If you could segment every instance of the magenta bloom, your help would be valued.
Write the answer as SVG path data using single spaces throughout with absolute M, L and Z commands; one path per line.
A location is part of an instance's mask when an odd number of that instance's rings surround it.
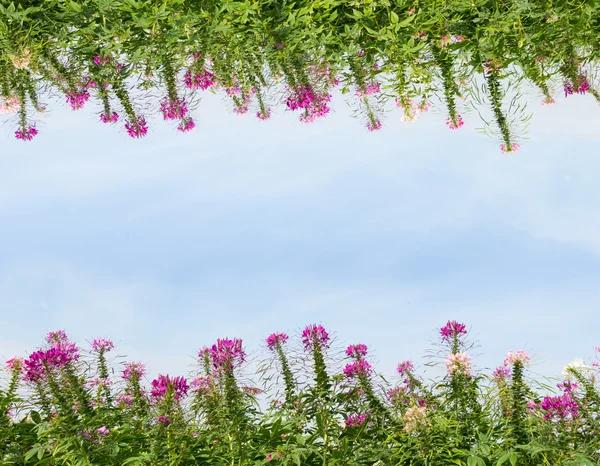
M 520 147 L 520 145 L 516 143 L 512 143 L 509 149 L 505 144 L 501 144 L 500 148 L 502 154 L 509 153 L 513 153 L 517 151 Z
M 53 331 L 48 333 L 45 338 L 48 343 L 52 344 L 56 343 L 57 344 L 65 343 L 69 340 L 64 330 L 59 330 L 57 331 Z
M 78 359 L 79 355 L 77 347 L 72 343 L 55 343 L 52 347 L 46 350 L 39 350 L 33 353 L 24 361 L 25 371 L 25 375 L 24 380 L 32 382 L 36 382 L 40 380 L 46 375 L 46 371 L 55 368 L 61 368 Z
M 285 343 L 288 339 L 289 338 L 287 334 L 278 332 L 272 334 L 267 337 L 266 342 L 269 349 L 272 350 L 276 349 L 278 345 L 281 345 Z
M 451 341 L 454 337 L 458 338 L 461 335 L 466 335 L 467 333 L 466 326 L 463 324 L 456 321 L 448 321 L 445 326 L 440 329 L 440 334 L 442 337 L 442 341 Z
M 198 89 L 205 90 L 212 86 L 216 83 L 214 75 L 204 69 L 199 72 L 193 72 L 190 70 L 187 71 L 184 77 L 184 82 L 187 88 L 192 89 Z
M 99 427 L 101 428 L 96 429 L 96 433 L 100 434 L 101 435 L 108 435 L 109 433 L 109 429 L 105 426 Z
M 271 111 L 269 110 L 264 111 L 266 112 L 257 112 L 256 114 L 257 118 L 263 121 L 269 120 L 271 116 Z
M 354 344 L 356 345 L 351 345 L 347 347 L 346 354 L 347 356 L 352 357 L 359 359 L 367 355 L 367 351 L 368 349 L 366 345 L 362 344 Z
M 382 128 L 382 124 L 380 120 L 378 119 L 374 119 L 370 121 L 369 121 L 366 126 L 370 133 L 371 132 L 376 131 Z
M 157 418 L 157 422 L 164 424 L 166 426 L 170 424 L 170 422 L 167 415 L 162 415 Z
M 241 365 L 245 360 L 246 355 L 242 347 L 242 339 L 226 339 L 218 339 L 216 344 L 213 345 L 210 350 L 213 364 L 216 369 L 222 368 L 226 370 L 232 370 L 237 366 Z
M 455 130 L 463 126 L 464 124 L 464 120 L 463 122 L 462 116 L 458 115 L 455 123 L 449 116 L 446 122 L 446 124 L 450 129 Z
M 164 120 L 179 120 L 183 118 L 188 112 L 187 104 L 184 99 L 172 99 L 166 98 L 161 101 L 160 108 L 163 115 Z
M 324 348 L 328 348 L 329 336 L 323 326 L 314 324 L 312 324 L 307 326 L 304 330 L 302 334 L 302 340 L 305 350 L 310 350 L 315 346 L 319 346 Z
M 545 397 L 541 403 L 540 408 L 545 411 L 544 420 L 548 421 L 558 417 L 561 421 L 567 418 L 574 418 L 578 417 L 579 411 L 579 407 L 572 397 L 570 393 L 565 393 L 561 396 L 551 397 Z
M 358 89 L 355 94 L 358 97 L 368 96 L 371 95 L 376 94 L 380 92 L 381 84 L 382 83 L 374 81 L 366 84 L 364 90 L 362 89 Z
M 568 80 L 564 82 L 564 86 L 565 97 L 568 97 L 568 95 L 572 95 L 573 93 L 584 94 L 590 89 L 590 86 L 586 76 L 584 74 L 580 74 L 576 81 L 572 82 Z
M 29 141 L 33 139 L 38 133 L 38 131 L 34 125 L 31 126 L 22 128 L 23 129 L 17 130 L 15 131 L 15 135 L 16 139 L 24 140 Z
M 23 358 L 15 357 L 6 361 L 5 365 L 8 371 L 12 372 L 17 371 L 21 372 L 23 369 L 23 365 L 24 361 Z
M 118 113 L 114 112 L 113 111 L 111 115 L 104 114 L 103 112 L 100 116 L 100 120 L 104 123 L 113 123 L 118 121 L 119 117 Z
M 413 363 L 409 360 L 408 360 L 398 364 L 397 369 L 397 371 L 400 375 L 404 375 L 408 372 L 410 372 L 414 371 L 414 367 Z
M 188 117 L 189 118 L 183 118 L 181 122 L 177 127 L 178 131 L 182 132 L 183 133 L 191 131 L 196 125 L 193 119 Z
M 145 365 L 139 362 L 132 362 L 126 364 L 123 373 L 123 379 L 130 380 L 134 377 L 138 380 L 145 374 L 146 370 Z
M 158 379 L 153 380 L 151 384 L 153 388 L 151 392 L 151 395 L 157 398 L 163 398 L 165 395 L 170 384 L 171 385 L 176 401 L 187 395 L 188 387 L 187 383 L 184 377 L 180 376 L 171 379 L 168 375 L 164 376 L 159 373 Z
M 76 110 L 81 109 L 84 105 L 90 98 L 90 94 L 85 90 L 78 92 L 74 92 L 66 94 L 66 102 L 71 105 L 72 110 Z
M 94 56 L 93 58 L 93 62 L 97 65 L 99 66 L 109 62 L 110 59 L 108 57 Z
M 348 417 L 345 421 L 345 425 L 348 427 L 358 427 L 364 423 L 368 416 L 368 414 L 361 414 L 363 415 L 356 414 L 352 414 L 354 415 L 349 415 Z
M 101 338 L 97 338 L 99 339 L 94 339 L 92 343 L 92 350 L 95 352 L 107 352 L 114 348 L 114 345 L 112 341 Z
M 133 122 L 129 120 L 125 123 L 125 128 L 131 138 L 140 138 L 146 135 L 148 130 L 148 126 L 144 116 L 138 116 L 137 121 Z
M 505 366 L 501 366 L 497 368 L 496 368 L 492 375 L 496 379 L 500 380 L 504 380 L 506 378 L 511 376 L 511 372 L 510 367 Z
M 199 376 L 192 379 L 192 389 L 191 387 L 192 392 L 199 392 L 205 395 L 209 394 L 212 389 L 212 380 L 210 376 L 205 375 Z
M 343 372 L 348 378 L 352 378 L 362 376 L 368 376 L 371 374 L 372 368 L 370 364 L 364 359 L 359 359 L 351 364 L 347 364 L 344 369 Z

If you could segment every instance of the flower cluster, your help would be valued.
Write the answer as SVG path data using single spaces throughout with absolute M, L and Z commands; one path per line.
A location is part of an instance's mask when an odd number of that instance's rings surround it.
M 575 93 L 584 95 L 590 89 L 590 85 L 587 78 L 584 74 L 580 74 L 575 81 L 566 80 L 564 83 L 564 92 L 566 97 Z
M 199 393 L 203 395 L 207 395 L 211 392 L 213 383 L 211 377 L 207 375 L 204 375 L 193 378 L 191 384 L 191 388 L 192 392 Z
M 351 378 L 364 376 L 368 376 L 371 374 L 372 368 L 370 364 L 364 359 L 359 359 L 351 364 L 347 364 L 344 369 L 343 372 L 346 377 Z
M 405 425 L 404 426 L 404 430 L 407 432 L 415 432 L 420 427 L 426 424 L 427 418 L 427 411 L 425 407 L 421 406 L 414 406 L 408 408 L 405 413 L 404 418 Z
M 174 398 L 178 400 L 186 396 L 189 387 L 184 377 L 180 376 L 171 378 L 167 375 L 163 375 L 159 374 L 158 378 L 153 380 L 151 384 L 152 385 L 151 396 L 158 398 L 163 398 L 166 394 L 170 385 L 174 394 Z
M 504 361 L 504 366 L 514 366 L 515 362 L 519 362 L 524 365 L 528 361 L 530 360 L 530 356 L 526 354 L 524 350 L 517 350 L 516 352 L 510 351 L 508 352 Z
M 144 364 L 139 362 L 131 362 L 126 364 L 123 373 L 123 379 L 128 380 L 134 380 L 132 379 L 140 380 L 146 372 L 146 368 Z
M 267 337 L 266 341 L 267 345 L 270 350 L 275 350 L 279 344 L 280 345 L 281 345 L 285 343 L 288 339 L 289 338 L 287 334 L 283 333 L 275 332 L 277 333 L 273 333 Z
M 310 350 L 316 346 L 328 348 L 329 336 L 327 332 L 323 326 L 315 324 L 307 325 L 302 334 L 302 342 L 304 346 L 305 350 Z
M 345 421 L 345 425 L 348 427 L 358 427 L 362 425 L 364 423 L 368 416 L 368 414 L 353 414 L 348 416 L 348 417 Z
M 114 112 L 111 113 L 113 114 L 107 115 L 106 113 L 102 113 L 100 116 L 100 120 L 104 123 L 114 123 L 118 121 L 119 117 L 118 113 Z
M 327 93 L 318 93 L 310 86 L 306 85 L 304 86 L 298 86 L 286 100 L 286 104 L 289 109 L 293 111 L 301 109 L 305 110 L 304 114 L 300 116 L 300 121 L 308 123 L 314 122 L 316 118 L 323 117 L 327 115 L 330 109 L 326 104 L 331 101 L 331 95 Z
M 191 70 L 187 71 L 184 77 L 184 82 L 187 88 L 194 90 L 197 89 L 205 90 L 214 85 L 215 85 L 216 81 L 214 75 L 210 72 L 204 69 L 202 69 L 196 72 Z
M 368 349 L 366 345 L 362 344 L 354 344 L 356 345 L 351 345 L 347 347 L 346 354 L 347 356 L 352 357 L 358 359 L 360 359 L 367 355 L 367 351 Z
M 131 138 L 140 138 L 146 135 L 148 131 L 148 126 L 144 116 L 136 116 L 136 121 L 128 120 L 125 125 L 125 128 Z
M 114 348 L 114 344 L 111 340 L 107 340 L 103 338 L 97 338 L 99 339 L 94 339 L 92 343 L 92 350 L 99 353 L 102 352 L 107 352 Z
M 166 98 L 161 101 L 160 108 L 163 115 L 164 120 L 179 120 L 183 118 L 188 112 L 187 104 L 184 99 L 176 99 Z
M 462 335 L 466 335 L 467 333 L 466 326 L 463 324 L 456 321 L 448 321 L 445 326 L 440 329 L 440 334 L 443 341 L 450 342 L 453 338 L 457 338 Z
M 458 129 L 464 125 L 464 122 L 461 115 L 457 115 L 456 120 L 452 119 L 453 118 L 448 117 L 446 124 L 450 129 L 454 130 Z
M 31 126 L 25 126 L 25 127 L 15 131 L 15 135 L 16 139 L 29 141 L 33 139 L 38 133 L 38 131 L 34 124 Z
M 79 359 L 79 354 L 76 345 L 65 341 L 66 342 L 54 343 L 48 350 L 38 350 L 33 353 L 24 361 L 25 371 L 25 375 L 24 380 L 32 382 L 37 382 L 44 378 L 48 371 L 65 367 L 68 364 Z
M 571 393 L 565 391 L 564 395 L 552 397 L 546 396 L 538 407 L 545 412 L 544 416 L 544 420 L 548 421 L 556 419 L 561 420 L 572 419 L 578 417 L 579 413 L 579 407 L 573 398 Z
M 241 339 L 218 339 L 216 344 L 213 345 L 210 350 L 211 358 L 215 369 L 231 370 L 245 362 L 246 355 L 242 347 L 243 343 Z
M 471 361 L 469 356 L 465 351 L 460 353 L 452 353 L 448 355 L 444 362 L 445 362 L 448 374 L 451 375 L 462 374 L 467 376 L 471 375 Z

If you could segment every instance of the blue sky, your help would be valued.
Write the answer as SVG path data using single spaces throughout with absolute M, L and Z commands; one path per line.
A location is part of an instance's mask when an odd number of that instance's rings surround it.
M 536 107 L 528 137 L 517 154 L 501 155 L 496 143 L 474 131 L 480 124 L 476 114 L 467 114 L 462 130 L 448 131 L 442 114 L 429 113 L 416 122 L 401 124 L 399 112 L 388 115 L 381 132 L 369 133 L 355 120 L 341 97 L 334 99 L 334 114 L 313 126 L 299 123 L 296 115 L 279 111 L 271 122 L 259 122 L 252 117 L 231 115 L 219 96 L 207 95 L 196 112 L 197 129 L 185 136 L 154 118 L 147 138 L 132 142 L 122 130 L 99 123 L 92 107 L 73 113 L 59 103 L 39 125 L 40 135 L 29 144 L 14 140 L 7 125 L 0 150 L 0 360 L 33 351 L 48 330 L 62 329 L 83 345 L 94 336 L 112 337 L 122 354 L 148 363 L 150 373 L 187 374 L 197 349 L 225 336 L 243 338 L 249 351 L 261 357 L 263 339 L 273 331 L 294 332 L 316 321 L 335 333 L 341 345 L 362 342 L 368 344 L 381 372 L 391 375 L 397 362 L 411 358 L 418 363 L 439 329 L 449 318 L 466 322 L 481 345 L 477 366 L 493 368 L 501 363 L 507 350 L 525 348 L 533 355 L 532 372 L 556 376 L 573 357 L 590 358 L 600 342 L 600 190 L 597 182 L 600 111 L 591 97 L 573 96 L 552 107 Z

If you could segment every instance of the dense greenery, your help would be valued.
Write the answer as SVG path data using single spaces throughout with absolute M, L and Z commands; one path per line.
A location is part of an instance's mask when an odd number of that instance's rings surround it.
M 16 127 L 15 137 L 28 141 L 39 133 L 33 116 L 47 108 L 43 101 L 56 93 L 76 110 L 93 98 L 101 105 L 100 121 L 110 123 L 125 120 L 124 127 L 132 138 L 146 135 L 150 113 L 161 111 L 164 120 L 175 120 L 183 133 L 196 126 L 191 116 L 199 92 L 223 90 L 236 113 L 251 112 L 266 121 L 279 103 L 301 114 L 300 121 L 311 122 L 328 114 L 332 89 L 338 85 L 371 131 L 381 128 L 387 100 L 395 101 L 404 120 L 410 120 L 436 103 L 447 115 L 447 125 L 453 129 L 463 126 L 463 113 L 475 109 L 484 117 L 486 131 L 498 139 L 503 152 L 515 152 L 528 120 L 520 94 L 527 88 L 535 90 L 544 104 L 554 103 L 557 88 L 566 95 L 590 93 L 600 101 L 595 81 L 600 48 L 600 2 L 593 0 L 172 0 L 0 0 L 0 111 L 14 116 L 6 121 Z
M 269 358 L 257 365 L 253 385 L 244 385 L 243 368 L 247 367 L 246 354 L 240 339 L 222 339 L 198 352 L 198 371 L 190 378 L 159 375 L 148 387 L 144 382 L 145 366 L 137 361 L 119 365 L 106 355 L 115 347 L 109 339 L 94 339 L 86 356 L 62 331 L 52 332 L 46 338 L 47 344 L 24 359 L 14 358 L 6 362 L 7 384 L 0 394 L 0 464 L 5 465 L 182 465 L 230 466 L 285 465 L 324 466 L 459 465 L 473 466 L 596 465 L 600 463 L 600 396 L 596 382 L 600 363 L 575 360 L 564 369 L 565 378 L 558 383 L 559 394 L 544 393 L 553 387 L 534 383 L 528 375 L 529 356 L 522 350 L 508 352 L 503 364 L 489 376 L 473 367 L 465 325 L 451 320 L 440 329 L 438 351 L 433 351 L 431 364 L 445 365 L 445 376 L 425 383 L 410 360 L 398 364 L 398 381 L 393 386 L 372 369 L 364 343 L 347 346 L 344 362 L 322 325 L 308 325 L 297 348 L 284 333 L 272 333 L 265 341 Z

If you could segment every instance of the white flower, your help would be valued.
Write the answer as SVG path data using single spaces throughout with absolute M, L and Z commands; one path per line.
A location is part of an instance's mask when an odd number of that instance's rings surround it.
M 583 375 L 591 370 L 591 367 L 585 364 L 585 362 L 581 359 L 575 359 L 566 366 L 563 371 L 563 375 L 567 378 L 571 378 L 573 375 L 573 370 Z

